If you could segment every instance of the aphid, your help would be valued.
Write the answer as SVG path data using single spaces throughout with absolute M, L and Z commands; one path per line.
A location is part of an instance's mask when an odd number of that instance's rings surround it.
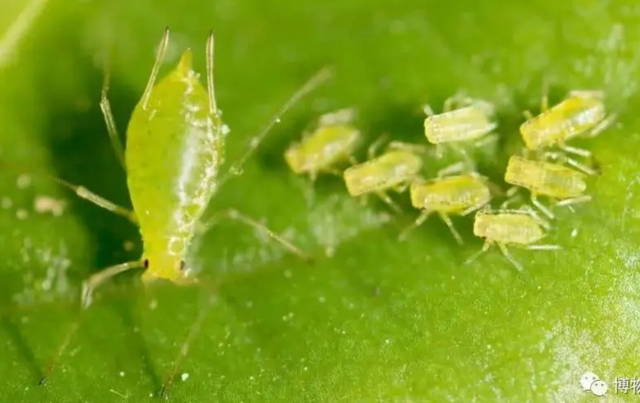
M 445 101 L 443 114 L 435 114 L 429 105 L 424 105 L 424 111 L 427 116 L 424 122 L 425 136 L 430 143 L 436 145 L 439 155 L 442 155 L 442 145 L 449 145 L 460 154 L 468 165 L 470 170 L 473 170 L 475 165 L 465 149 L 461 147 L 461 143 L 478 143 L 480 139 L 486 136 L 497 128 L 497 124 L 493 119 L 495 109 L 493 105 L 487 101 L 469 98 L 459 93 Z
M 349 195 L 356 197 L 369 194 L 375 194 L 394 210 L 398 212 L 399 208 L 385 192 L 392 189 L 402 193 L 418 176 L 423 164 L 420 152 L 426 152 L 420 146 L 398 142 L 391 142 L 384 153 L 378 157 L 374 157 L 378 146 L 385 137 L 383 136 L 369 147 L 368 161 L 349 167 L 344 171 L 343 176 Z
M 492 196 L 490 187 L 487 180 L 477 175 L 471 174 L 462 175 L 436 179 L 422 183 L 413 183 L 410 188 L 411 202 L 414 207 L 422 210 L 422 212 L 411 226 L 407 227 L 400 235 L 401 240 L 405 238 L 408 232 L 421 225 L 433 212 L 437 213 L 446 224 L 459 244 L 463 244 L 462 238 L 455 228 L 449 216 L 453 214 L 462 216 L 467 215 L 481 208 L 490 202 Z
M 518 210 L 501 209 L 496 211 L 491 211 L 487 209 L 483 209 L 476 214 L 474 224 L 474 235 L 486 239 L 482 249 L 466 260 L 464 264 L 469 264 L 489 250 L 492 245 L 496 244 L 504 255 L 514 266 L 518 271 L 522 272 L 523 268 L 508 251 L 508 246 L 511 245 L 531 250 L 557 250 L 562 249 L 557 245 L 535 244 L 546 236 L 550 225 L 543 220 L 530 208 L 523 208 Z
M 549 109 L 546 94 L 542 100 L 541 113 L 534 117 L 527 111 L 525 115 L 527 119 L 520 127 L 520 133 L 527 149 L 531 151 L 538 151 L 556 145 L 566 153 L 578 155 L 587 158 L 592 155 L 588 150 L 567 146 L 565 142 L 577 136 L 595 137 L 611 125 L 616 118 L 617 114 L 611 114 L 607 116 L 603 99 L 605 95 L 600 91 L 572 91 L 566 99 Z M 565 161 L 588 174 L 597 174 L 595 170 L 567 156 Z
M 215 98 L 213 76 L 214 35 L 210 34 L 207 43 L 207 89 L 203 88 L 191 66 L 192 54 L 190 48 L 185 51 L 176 68 L 156 83 L 157 76 L 165 54 L 169 39 L 168 27 L 162 41 L 147 85 L 139 103 L 135 107 L 128 125 L 126 154 L 122 155 L 122 149 L 107 97 L 108 79 L 105 74 L 101 103 L 109 134 L 119 158 L 126 168 L 128 186 L 134 211 L 120 207 L 92 193 L 85 188 L 61 181 L 64 185 L 73 189 L 77 195 L 113 212 L 124 216 L 139 225 L 144 251 L 140 259 L 108 267 L 84 281 L 81 306 L 84 310 L 89 306 L 93 292 L 99 285 L 118 274 L 132 269 L 145 268 L 142 279 L 145 284 L 163 278 L 179 285 L 196 283 L 197 279 L 185 265 L 185 256 L 196 234 L 198 224 L 210 199 L 229 175 L 238 174 L 244 162 L 283 113 L 299 99 L 329 77 L 331 72 L 324 68 L 295 93 L 262 132 L 252 139 L 246 152 L 225 176 L 220 177 L 220 168 L 224 160 L 224 148 L 227 129 L 223 122 Z M 300 250 L 262 225 L 233 209 L 220 214 L 266 232 L 290 251 L 306 257 Z M 179 362 L 185 357 L 190 342 L 205 316 L 199 315 L 174 364 L 173 370 L 163 386 L 163 392 L 173 379 Z M 77 322 L 68 334 L 56 357 L 60 357 L 72 334 L 77 327 Z M 51 371 L 53 362 L 46 372 Z
M 308 174 L 314 182 L 319 173 L 331 173 L 337 175 L 342 173 L 335 167 L 340 164 L 352 160 L 352 155 L 360 140 L 361 133 L 352 123 L 356 112 L 352 109 L 343 109 L 320 116 L 316 128 L 312 131 L 305 131 L 301 142 L 292 144 L 285 152 L 285 161 L 293 172 L 297 174 Z
M 550 198 L 559 200 L 555 204 L 559 206 L 574 204 L 591 200 L 591 196 L 583 194 L 586 190 L 586 176 L 582 173 L 561 165 L 542 161 L 531 160 L 518 156 L 512 156 L 509 160 L 505 175 L 505 181 L 510 184 L 525 188 L 531 191 L 531 202 L 542 211 L 548 218 L 554 218 L 553 213 L 537 199 L 538 195 L 546 196 Z

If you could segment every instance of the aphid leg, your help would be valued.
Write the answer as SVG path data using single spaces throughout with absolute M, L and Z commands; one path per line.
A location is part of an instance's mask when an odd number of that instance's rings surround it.
M 326 126 L 340 124 L 346 124 L 352 122 L 355 118 L 356 112 L 354 108 L 345 108 L 333 112 L 322 115 L 320 117 L 318 120 L 318 124 L 321 126 Z
M 447 112 L 466 106 L 473 104 L 474 100 L 466 94 L 463 90 L 459 90 L 452 96 L 446 99 L 443 106 L 443 112 Z
M 521 189 L 516 186 L 513 186 L 507 190 L 506 195 L 507 197 L 505 201 L 500 205 L 499 209 L 502 210 L 506 209 L 509 206 L 522 198 L 522 193 L 518 191 Z
M 108 267 L 90 276 L 82 285 L 81 304 L 81 314 L 88 308 L 91 302 L 93 291 L 102 283 L 118 274 L 132 269 L 141 268 L 145 265 L 140 261 L 132 261 Z M 40 381 L 40 386 L 46 382 L 55 366 L 64 353 L 73 336 L 79 327 L 80 317 L 71 326 L 65 335 L 54 357 L 47 366 L 44 376 Z
M 559 146 L 560 149 L 567 153 L 578 155 L 585 158 L 590 158 L 591 156 L 592 155 L 590 151 L 583 149 L 570 146 L 565 145 L 567 144 L 560 143 Z
M 169 42 L 170 31 L 169 27 L 166 27 L 163 37 L 157 50 L 157 55 L 148 81 L 141 100 L 143 109 L 147 109 L 147 103 L 151 93 L 153 87 L 158 75 L 160 67 L 164 59 Z
M 49 362 L 45 368 L 44 374 L 40 380 L 39 383 L 40 386 L 45 385 L 60 359 L 66 350 L 70 341 L 77 330 L 81 321 L 79 317 L 70 327 L 66 333 L 55 354 Z
M 545 89 L 544 93 L 541 98 L 541 112 L 546 112 L 549 108 L 549 101 L 547 89 Z
M 562 250 L 562 247 L 558 245 L 548 244 L 539 244 L 535 245 L 527 245 L 525 248 L 529 250 Z
M 207 82 L 207 89 L 209 105 L 209 112 L 213 114 L 217 114 L 217 107 L 215 95 L 214 76 L 214 52 L 215 40 L 213 31 L 211 31 L 207 40 L 206 51 L 206 60 Z
M 618 118 L 618 114 L 612 113 L 600 122 L 593 128 L 583 135 L 586 137 L 591 138 L 595 137 L 612 125 Z
M 100 107 L 103 115 L 112 147 L 121 166 L 126 170 L 126 165 L 124 155 L 124 149 L 121 142 L 115 121 L 108 98 L 108 94 L 110 82 L 110 68 L 106 63 L 105 68 L 101 93 Z
M 382 191 L 377 191 L 379 192 L 375 192 L 378 197 L 391 208 L 394 212 L 398 213 L 402 213 L 400 208 L 389 196 L 389 195 Z
M 592 199 L 591 195 L 585 195 L 581 196 L 572 198 L 564 199 L 555 203 L 556 206 L 570 206 L 570 205 L 582 203 L 591 201 Z
M 313 170 L 309 172 L 310 183 L 315 184 L 316 181 L 318 176 L 318 172 L 314 170 Z
M 491 202 L 488 200 L 481 202 L 469 207 L 461 212 L 459 215 L 462 216 L 466 216 L 483 208 L 489 204 Z
M 405 228 L 399 235 L 398 238 L 401 241 L 406 240 L 408 234 L 416 228 L 422 225 L 430 215 L 433 212 L 429 210 L 423 210 L 421 213 L 413 223 Z
M 492 245 L 492 242 L 486 241 L 485 242 L 482 248 L 478 251 L 465 260 L 463 264 L 466 265 L 470 264 L 476 260 L 490 249 Z
M 218 189 L 229 179 L 234 176 L 240 175 L 245 162 L 255 151 L 266 136 L 275 125 L 280 122 L 282 116 L 304 96 L 318 87 L 325 81 L 331 77 L 332 73 L 332 69 L 327 66 L 318 72 L 297 90 L 285 103 L 266 126 L 255 136 L 250 139 L 245 152 L 229 169 L 227 173 L 219 180 Z
M 536 195 L 532 193 L 531 197 L 531 201 L 533 204 L 535 206 L 544 214 L 550 219 L 554 219 L 555 217 L 551 210 L 538 200 Z
M 522 112 L 524 117 L 526 120 L 530 120 L 533 119 L 534 116 L 531 111 L 527 110 L 526 110 Z
M 453 235 L 456 241 L 459 245 L 463 245 L 464 243 L 461 236 L 455 228 L 453 224 L 453 223 L 448 215 L 442 212 L 438 212 L 438 214 L 448 227 Z
M 467 171 L 472 172 L 476 170 L 476 166 L 474 161 L 469 154 L 466 149 L 462 146 L 451 144 L 451 147 L 455 149 L 463 159 L 465 162 L 467 166 Z
M 582 163 L 572 158 L 567 157 L 566 159 L 565 157 L 565 162 L 569 165 L 583 172 L 588 175 L 592 176 L 596 176 L 601 174 L 602 173 L 598 170 Z
M 479 173 L 475 172 L 474 171 L 471 175 L 478 178 L 483 179 L 485 184 L 489 189 L 491 195 L 495 197 L 499 196 L 503 196 L 507 193 L 498 185 L 487 179 L 482 177 Z
M 532 218 L 547 231 L 551 229 L 551 224 L 540 216 L 538 212 L 534 208 L 529 205 L 523 205 L 517 210 L 509 211 L 511 210 L 504 210 L 501 212 L 511 212 L 515 213 L 526 214 Z
M 326 168 L 322 170 L 325 173 L 341 177 L 343 177 L 343 172 L 338 169 L 334 168 Z M 357 162 L 354 158 L 352 161 L 351 158 L 348 159 L 352 162 L 351 163 L 357 164 Z
M 366 207 L 368 203 L 370 194 L 363 194 L 362 196 L 358 198 L 362 207 Z
M 88 308 L 92 301 L 92 295 L 94 290 L 104 282 L 121 273 L 130 270 L 144 267 L 144 261 L 132 261 L 108 267 L 90 276 L 83 284 L 82 289 L 81 304 L 83 309 Z
M 545 159 L 550 159 L 558 162 L 562 164 L 567 164 L 579 170 L 588 175 L 595 176 L 600 174 L 599 170 L 588 166 L 568 156 L 564 153 L 556 152 L 545 152 L 543 155 Z
M 425 104 L 424 106 L 423 104 L 423 111 L 427 117 L 430 117 L 435 115 L 434 111 L 433 110 L 430 106 L 429 104 Z
M 496 133 L 491 133 L 478 140 L 473 143 L 474 148 L 482 148 L 493 143 L 496 143 L 499 139 L 499 135 Z
M 523 268 L 521 264 L 512 256 L 508 250 L 507 246 L 502 243 L 497 242 L 497 244 L 502 253 L 512 264 L 519 272 L 523 272 Z
M 207 315 L 215 303 L 215 296 L 213 292 L 211 292 L 207 302 L 200 312 L 189 330 L 187 335 L 181 346 L 178 354 L 172 364 L 170 369 L 164 379 L 162 387 L 159 394 L 161 398 L 167 397 L 169 389 L 176 376 L 177 372 L 188 353 L 191 345 L 198 334 L 200 332 Z
M 418 144 L 414 144 L 400 141 L 391 141 L 386 149 L 393 150 L 401 150 L 410 152 L 418 154 L 426 154 L 429 152 L 429 148 L 423 145 Z
M 443 108 L 443 112 L 445 112 L 445 113 L 453 110 L 454 109 L 455 109 L 454 105 L 456 101 L 455 96 L 453 96 L 448 98 L 444 101 Z
M 416 177 L 398 185 L 391 189 L 398 193 L 402 193 L 404 192 L 410 187 L 411 183 L 413 183 L 417 182 L 421 179 L 420 177 Z
M 437 177 L 440 178 L 454 174 L 463 172 L 466 168 L 466 164 L 464 162 L 460 161 L 460 162 L 455 163 L 448 166 L 439 170 L 437 173 Z
M 138 223 L 136 216 L 134 212 L 123 207 L 119 206 L 108 200 L 92 192 L 85 187 L 72 184 L 62 179 L 47 175 L 60 184 L 74 191 L 77 196 L 90 202 L 102 208 L 124 217 L 128 219 L 137 225 Z
M 263 232 L 271 238 L 281 244 L 284 248 L 297 255 L 305 261 L 310 261 L 313 259 L 309 255 L 303 252 L 293 244 L 271 230 L 263 224 L 258 222 L 247 215 L 241 213 L 234 209 L 227 209 L 216 214 L 212 217 L 204 224 L 200 224 L 197 230 L 202 235 L 208 231 L 212 227 L 221 219 L 225 218 L 237 221 L 255 229 Z

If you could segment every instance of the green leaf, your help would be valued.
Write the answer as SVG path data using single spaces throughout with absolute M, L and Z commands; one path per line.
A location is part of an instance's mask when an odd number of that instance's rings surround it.
M 638 107 L 639 17 L 634 1 L 513 1 L 297 2 L 181 2 L 140 0 L 125 2 L 43 2 L 15 41 L 0 40 L 0 158 L 13 164 L 0 170 L 0 374 L 0 394 L 4 401 L 106 402 L 144 401 L 157 394 L 194 322 L 206 311 L 202 327 L 177 371 L 170 393 L 172 401 L 271 402 L 591 401 L 596 397 L 580 388 L 579 377 L 591 370 L 609 384 L 609 400 L 629 398 L 614 388 L 614 379 L 640 377 L 637 362 L 639 231 L 638 124 L 632 111 Z M 427 101 L 436 108 L 459 88 L 495 103 L 500 114 L 499 148 L 480 157 L 482 170 L 500 184 L 507 157 L 521 148 L 517 129 L 524 109 L 537 110 L 545 82 L 555 102 L 569 89 L 601 88 L 607 91 L 609 107 L 621 114 L 619 124 L 595 139 L 575 142 L 592 150 L 604 174 L 588 182 L 593 202 L 558 212 L 559 218 L 547 241 L 564 247 L 558 252 L 511 251 L 526 269 L 520 274 L 494 249 L 468 267 L 461 263 L 482 245 L 473 235 L 471 218 L 454 220 L 467 243 L 458 247 L 443 223 L 432 217 L 404 243 L 397 242 L 397 233 L 417 216 L 402 194 L 404 214 L 392 217 L 382 203 L 350 199 L 338 177 L 322 177 L 314 186 L 289 172 L 281 155 L 311 119 L 332 109 L 354 105 L 360 109 L 359 124 L 369 141 L 386 132 L 399 139 L 424 143 L 420 105 Z M 164 73 L 187 45 L 194 49 L 197 70 L 204 72 L 204 46 L 209 29 L 216 32 L 216 94 L 231 130 L 228 147 L 230 163 L 293 91 L 323 65 L 335 66 L 336 79 L 299 103 L 271 133 L 240 177 L 229 182 L 214 199 L 209 212 L 230 206 L 265 222 L 317 258 L 313 267 L 284 252 L 277 244 L 235 222 L 223 222 L 194 245 L 193 264 L 217 288 L 181 288 L 168 283 L 144 289 L 128 275 L 101 287 L 91 308 L 78 318 L 79 281 L 104 267 L 139 257 L 141 247 L 137 229 L 32 172 L 46 172 L 83 185 L 117 203 L 128 205 L 126 178 L 111 150 L 98 103 L 105 55 L 109 55 L 112 74 L 111 102 L 121 134 L 146 82 L 165 25 L 172 27 L 172 42 Z M 5 38 L 28 3 L 9 2 L 0 6 L 0 26 Z M 76 321 L 80 323 L 44 387 L 37 383 Z M 60 216 L 48 210 L 61 204 L 64 211 Z

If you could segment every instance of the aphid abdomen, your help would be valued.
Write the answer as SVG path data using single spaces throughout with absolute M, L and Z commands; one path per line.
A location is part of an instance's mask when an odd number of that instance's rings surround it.
M 483 136 L 495 129 L 496 125 L 483 113 L 481 109 L 473 106 L 469 106 L 440 114 L 427 117 L 424 123 L 425 135 L 429 142 L 433 144 L 438 144 L 452 142 L 470 141 Z
M 586 189 L 586 184 L 583 174 L 561 165 L 540 161 L 528 160 L 518 156 L 512 156 L 509 160 L 505 176 L 505 181 L 510 184 L 526 188 L 535 193 L 561 199 L 565 198 L 576 197 L 582 195 Z
M 463 175 L 439 180 L 431 184 L 417 185 L 412 186 L 412 204 L 416 207 L 431 211 L 437 211 L 445 213 L 459 213 L 470 207 L 488 202 L 491 196 L 488 187 L 479 179 L 469 175 Z
M 566 167 L 556 165 L 552 165 L 552 167 L 544 172 L 544 180 L 538 193 L 561 199 L 577 197 L 583 195 L 586 190 L 586 184 L 583 174 Z
M 502 213 L 497 212 L 488 214 L 477 214 L 474 224 L 474 235 L 485 238 L 489 241 L 510 244 L 529 245 L 534 243 L 545 237 L 545 233 L 539 224 L 530 216 L 526 214 Z
M 344 175 L 345 183 L 348 191 L 351 196 L 357 196 L 378 191 L 384 191 L 405 183 L 417 175 L 422 167 L 422 160 L 417 156 L 409 152 L 399 150 L 388 152 L 377 158 L 349 168 L 345 170 Z
M 224 142 L 223 125 L 218 114 L 209 112 L 207 93 L 197 80 L 196 73 L 191 70 L 191 52 L 186 51 L 177 68 L 153 88 L 145 108 L 141 102 L 135 107 L 127 131 L 126 163 L 128 168 L 128 184 L 132 203 L 137 213 L 145 249 L 145 258 L 150 260 L 148 275 L 172 279 L 178 275 L 178 269 L 193 236 L 195 223 L 201 216 L 214 192 L 219 169 L 223 160 Z
M 605 118 L 606 114 L 604 104 L 600 100 L 588 98 L 570 98 L 567 102 L 571 101 L 572 104 L 576 104 L 574 108 L 569 113 L 564 130 L 566 134 L 564 141 L 586 132 L 594 127 Z

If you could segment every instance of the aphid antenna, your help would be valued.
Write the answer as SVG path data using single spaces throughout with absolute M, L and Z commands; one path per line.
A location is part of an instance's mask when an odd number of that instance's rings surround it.
M 215 43 L 214 32 L 215 31 L 211 30 L 207 39 L 206 54 L 207 87 L 208 94 L 209 108 L 209 112 L 217 115 L 218 113 L 215 94 L 214 79 L 214 57 Z
M 124 152 L 124 148 L 120 139 L 108 96 L 109 88 L 110 90 L 111 62 L 110 51 L 106 49 L 103 71 L 103 81 L 101 91 L 100 107 L 104 118 L 110 142 L 113 150 L 119 163 L 126 173 L 126 165 Z
M 147 108 L 147 104 L 149 99 L 155 82 L 159 73 L 160 68 L 164 60 L 165 55 L 168 47 L 170 35 L 170 28 L 167 26 L 165 29 L 163 37 L 158 47 L 155 61 L 141 100 L 141 103 L 144 110 L 148 109 Z
M 231 166 L 226 174 L 220 179 L 218 188 L 222 187 L 224 183 L 232 177 L 241 175 L 244 164 L 255 151 L 266 136 L 275 125 L 280 122 L 283 115 L 293 106 L 308 93 L 314 90 L 327 80 L 333 75 L 333 68 L 330 66 L 325 66 L 312 77 L 295 92 L 286 102 L 274 116 L 268 124 L 260 131 L 258 135 L 251 138 L 245 152 L 236 163 Z

